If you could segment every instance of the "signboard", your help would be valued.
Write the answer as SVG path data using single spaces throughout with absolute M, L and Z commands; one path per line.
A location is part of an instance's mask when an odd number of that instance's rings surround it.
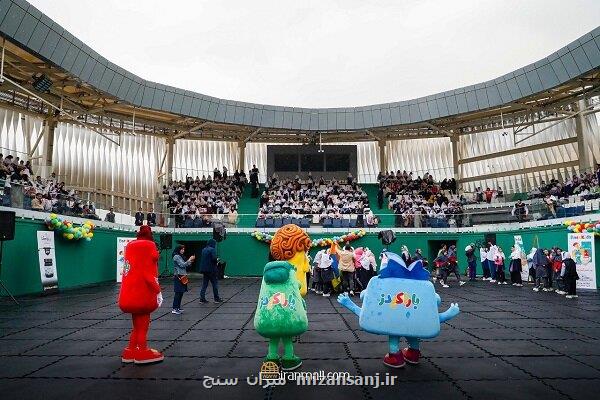
M 523 240 L 521 235 L 516 235 L 515 234 L 514 239 L 515 246 L 519 246 L 519 248 L 523 251 L 524 251 L 523 246 Z
M 594 241 L 594 234 L 585 232 L 587 233 L 568 233 L 568 246 L 569 252 L 576 264 L 577 273 L 579 276 L 579 280 L 577 280 L 577 289 L 596 289 L 596 273 L 595 264 Z
M 116 275 L 116 282 L 122 282 L 122 276 L 125 263 L 124 252 L 125 248 L 127 244 L 136 239 L 133 237 L 117 237 L 117 252 Z
M 50 231 L 38 231 L 37 234 L 38 250 L 38 254 L 42 287 L 44 293 L 49 293 L 58 290 L 58 280 L 56 262 L 55 251 L 54 232 Z

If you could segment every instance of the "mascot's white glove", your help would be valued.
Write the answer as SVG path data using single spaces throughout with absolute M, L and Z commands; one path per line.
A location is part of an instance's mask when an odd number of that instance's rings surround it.
M 163 299 L 162 292 L 159 292 L 157 296 L 157 301 L 158 307 L 162 307 L 161 306 L 163 302 Z

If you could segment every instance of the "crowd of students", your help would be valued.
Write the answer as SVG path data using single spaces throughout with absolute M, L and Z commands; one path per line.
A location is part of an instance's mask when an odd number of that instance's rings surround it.
M 81 200 L 75 190 L 67 188 L 64 182 L 59 182 L 54 172 L 46 180 L 39 176 L 35 176 L 31 162 L 9 155 L 5 157 L 0 152 L 0 180 L 3 185 L 2 206 L 17 206 L 12 203 L 11 193 L 14 187 L 19 186 L 23 189 L 23 208 L 32 210 L 93 219 L 99 219 L 93 203 Z
M 174 181 L 167 187 L 163 187 L 163 200 L 167 202 L 168 208 L 177 228 L 186 228 L 210 226 L 212 214 L 220 214 L 227 215 L 228 221 L 234 223 L 237 219 L 237 211 L 238 203 L 247 180 L 245 174 L 237 171 L 232 175 L 228 175 L 227 169 L 223 166 L 223 173 L 216 168 L 212 177 L 211 175 L 193 178 L 188 176 L 185 181 Z
M 367 247 L 352 248 L 349 243 L 341 248 L 335 245 L 327 249 L 322 249 L 316 254 L 314 259 L 311 264 L 311 272 L 307 279 L 311 291 L 318 295 L 329 297 L 334 290 L 340 290 L 347 293 L 352 296 L 366 288 L 370 279 L 377 273 L 377 261 L 372 251 Z
M 579 278 L 576 269 L 576 265 L 570 254 L 556 247 L 549 249 L 541 249 L 533 248 L 529 254 L 525 254 L 518 245 L 512 246 L 508 257 L 501 247 L 489 242 L 480 247 L 478 258 L 476 244 L 472 243 L 465 248 L 467 263 L 465 275 L 470 283 L 477 280 L 476 269 L 479 258 L 483 272 L 482 281 L 500 285 L 508 285 L 508 278 L 514 287 L 523 287 L 523 270 L 528 274 L 526 280 L 532 284 L 534 291 L 554 292 L 570 299 L 577 298 L 576 282 Z M 370 279 L 377 274 L 377 261 L 372 251 L 365 247 L 353 248 L 347 243 L 341 248 L 336 245 L 319 251 L 312 262 L 312 268 L 307 280 L 311 291 L 318 295 L 328 297 L 335 291 L 347 293 L 350 297 L 365 289 Z M 400 255 L 407 265 L 421 259 L 425 267 L 429 268 L 433 283 L 439 283 L 444 289 L 449 287 L 449 277 L 454 276 L 460 287 L 468 282 L 462 279 L 458 263 L 457 249 L 455 245 L 442 245 L 430 268 L 420 249 L 411 254 L 407 246 L 402 245 Z M 385 252 L 379 258 L 381 262 L 381 268 L 385 268 Z
M 368 195 L 354 180 L 351 176 L 345 181 L 339 181 L 334 179 L 327 181 L 322 177 L 316 182 L 310 173 L 305 180 L 301 180 L 299 176 L 293 179 L 279 179 L 275 173 L 268 181 L 264 191 L 260 198 L 259 211 L 259 218 L 277 217 L 318 216 L 320 221 L 326 218 L 335 218 L 340 219 L 345 215 L 366 215 L 370 212 Z
M 528 194 L 529 198 L 547 198 L 551 197 L 554 199 L 566 198 L 573 195 L 579 195 L 583 200 L 600 197 L 600 164 L 596 170 L 574 175 L 562 182 L 557 179 L 552 179 L 547 183 L 542 181 L 540 185 L 532 189 Z
M 505 269 L 507 263 L 509 269 L 511 282 L 513 286 L 523 287 L 522 271 L 526 270 L 529 281 L 533 283 L 533 291 L 555 292 L 560 295 L 564 295 L 568 298 L 577 298 L 576 289 L 576 282 L 579 278 L 576 269 L 576 265 L 569 252 L 563 251 L 557 247 L 548 249 L 532 248 L 528 255 L 517 245 L 511 247 L 508 261 L 503 249 L 489 242 L 484 246 L 480 248 L 480 256 L 483 272 L 483 280 L 491 283 L 506 284 Z M 474 250 L 475 246 L 471 244 L 465 251 Z

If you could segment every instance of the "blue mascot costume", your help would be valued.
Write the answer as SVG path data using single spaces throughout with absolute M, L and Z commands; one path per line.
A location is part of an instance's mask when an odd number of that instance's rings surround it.
M 438 313 L 438 308 L 441 303 L 440 296 L 436 293 L 428 271 L 423 268 L 422 260 L 418 260 L 407 266 L 401 257 L 394 253 L 383 251 L 388 261 L 386 267 L 380 271 L 379 275 L 370 280 L 366 289 L 361 292 L 362 308 L 357 306 L 348 296 L 343 294 L 338 297 L 338 302 L 358 316 L 361 329 L 371 333 L 389 336 L 389 352 L 384 358 L 384 365 L 394 368 L 400 368 L 405 365 L 405 361 L 411 364 L 418 364 L 420 356 L 419 340 L 437 337 L 440 332 L 440 324 L 455 317 L 460 312 L 458 304 L 451 304 L 450 308 L 442 313 Z M 405 337 L 408 343 L 408 347 L 400 350 L 399 345 L 400 337 Z

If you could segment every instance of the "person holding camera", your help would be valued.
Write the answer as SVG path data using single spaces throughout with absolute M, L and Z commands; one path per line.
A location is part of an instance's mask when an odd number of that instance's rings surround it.
M 183 256 L 185 252 L 185 248 L 182 244 L 176 247 L 173 253 L 174 293 L 172 314 L 176 314 L 178 315 L 182 313 L 181 304 L 183 294 L 188 290 L 187 285 L 189 281 L 187 274 L 187 268 L 195 261 L 195 256 L 193 255 L 185 262 Z

